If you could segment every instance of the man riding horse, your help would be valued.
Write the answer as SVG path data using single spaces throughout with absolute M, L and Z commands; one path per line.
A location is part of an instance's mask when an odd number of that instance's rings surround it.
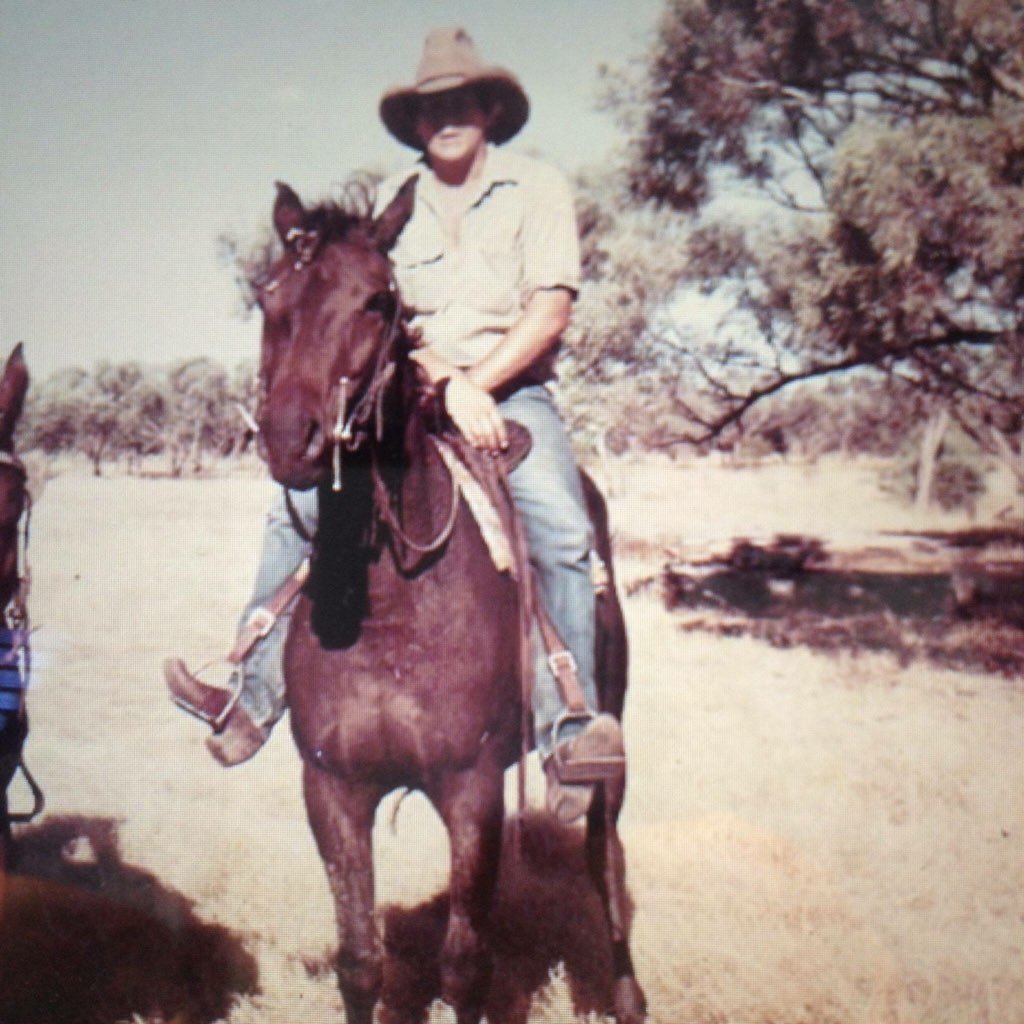
M 409 176 L 417 177 L 415 208 L 391 254 L 402 300 L 423 343 L 414 354 L 426 383 L 443 390 L 446 411 L 458 430 L 476 449 L 497 455 L 508 446 L 506 419 L 526 425 L 532 437 L 531 451 L 509 477 L 510 490 L 523 521 L 542 600 L 575 661 L 588 708 L 598 707 L 594 681 L 595 599 L 591 573 L 592 534 L 578 472 L 551 390 L 554 355 L 569 321 L 580 278 L 579 244 L 572 197 L 566 179 L 551 166 L 499 148 L 523 127 L 530 111 L 527 97 L 517 78 L 504 68 L 485 65 L 464 29 L 447 27 L 428 34 L 414 84 L 386 91 L 379 105 L 383 124 L 395 138 L 423 154 L 414 167 L 383 182 L 376 207 L 383 210 Z M 215 725 L 206 745 L 224 766 L 241 763 L 256 753 L 285 709 L 282 651 L 291 609 L 281 590 L 307 556 L 317 520 L 316 489 L 279 495 L 269 514 L 253 597 L 242 618 L 241 634 L 263 621 L 270 630 L 239 663 L 228 689 L 203 684 L 179 659 L 168 659 L 164 673 L 175 701 Z M 548 781 L 548 807 L 566 824 L 585 814 L 595 786 L 571 771 L 572 784 L 562 783 L 551 756 L 557 739 L 559 762 L 570 766 L 623 757 L 622 734 L 617 720 L 607 713 L 573 720 L 551 735 L 565 702 L 539 643 L 533 704 L 534 732 Z

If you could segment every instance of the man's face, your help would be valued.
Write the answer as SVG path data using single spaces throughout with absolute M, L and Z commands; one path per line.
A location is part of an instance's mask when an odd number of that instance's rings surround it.
M 460 162 L 473 156 L 486 142 L 489 117 L 472 89 L 462 88 L 419 97 L 416 130 L 429 159 L 446 163 Z

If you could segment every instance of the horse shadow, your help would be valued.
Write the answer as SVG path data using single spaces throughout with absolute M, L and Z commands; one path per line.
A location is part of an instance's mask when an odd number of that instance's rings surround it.
M 601 901 L 587 873 L 582 831 L 561 826 L 550 815 L 530 811 L 519 820 L 520 839 L 510 821 L 506 824 L 500 873 L 486 933 L 495 963 L 484 1015 L 491 1024 L 527 1024 L 532 1001 L 556 975 L 564 978 L 576 1015 L 611 1013 L 613 1001 L 609 932 Z M 411 1024 L 425 1020 L 428 1008 L 441 994 L 440 957 L 448 915 L 448 892 L 444 892 L 410 909 L 391 905 L 383 909 L 385 955 L 381 1021 L 385 1024 Z
M 50 818 L 17 833 L 17 873 L 0 877 L 0 1021 L 9 1024 L 102 1024 L 139 1017 L 185 1024 L 209 1024 L 226 1016 L 236 996 L 257 992 L 257 965 L 238 937 L 225 928 L 200 921 L 191 902 L 142 869 L 123 863 L 118 848 L 115 820 L 64 815 Z

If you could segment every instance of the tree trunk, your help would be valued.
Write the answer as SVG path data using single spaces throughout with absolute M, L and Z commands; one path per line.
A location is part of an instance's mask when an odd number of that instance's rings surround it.
M 191 441 L 190 452 L 191 471 L 194 475 L 198 475 L 201 470 L 201 432 L 202 428 L 200 424 L 196 423 L 194 427 Z
M 935 471 L 938 456 L 949 422 L 949 412 L 944 406 L 931 416 L 925 428 L 921 443 L 917 474 L 915 498 L 915 511 L 922 512 L 927 510 L 931 503 Z
M 991 427 L 991 435 L 999 458 L 1010 470 L 1020 485 L 1024 487 L 1024 438 L 1022 438 L 1019 452 L 1015 452 L 1007 437 L 995 427 Z

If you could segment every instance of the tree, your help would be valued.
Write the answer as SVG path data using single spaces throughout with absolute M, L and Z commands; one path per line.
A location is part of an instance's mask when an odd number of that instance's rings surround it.
M 171 476 L 180 476 L 187 468 L 193 472 L 201 471 L 204 452 L 224 450 L 232 432 L 238 432 L 237 415 L 231 407 L 232 397 L 225 368 L 212 359 L 201 357 L 176 362 L 169 367 L 166 374 L 161 420 L 162 444 L 169 457 Z
M 888 375 L 923 415 L 942 406 L 987 450 L 1007 452 L 1019 463 L 1024 412 L 1024 4 L 984 0 L 669 0 L 642 79 L 615 86 L 610 103 L 634 129 L 628 177 L 631 194 L 689 227 L 680 244 L 686 280 L 722 301 L 726 310 L 708 336 L 663 322 L 640 346 L 649 367 L 653 351 L 670 356 L 674 374 L 661 374 L 673 408 L 691 425 L 675 440 L 724 441 L 741 428 L 753 407 L 798 383 L 844 374 L 868 379 L 867 371 Z M 739 195 L 759 200 L 750 224 L 722 214 L 722 206 Z
M 100 362 L 93 373 L 74 367 L 59 371 L 46 381 L 39 396 L 35 396 L 27 414 L 26 444 L 51 454 L 62 451 L 77 450 L 86 455 L 92 464 L 94 475 L 101 475 L 103 462 L 118 454 L 126 437 L 123 415 L 125 396 L 135 381 L 134 370 Z
M 158 415 L 161 404 L 160 372 L 133 361 L 118 364 L 100 363 L 92 374 L 94 391 L 102 398 L 104 406 L 113 410 L 113 429 L 108 440 L 108 454 L 127 458 L 133 466 L 141 457 L 158 452 L 160 444 L 159 433 L 153 429 L 153 419 Z
M 130 472 L 144 456 L 166 454 L 172 476 L 201 471 L 207 454 L 234 455 L 245 449 L 246 425 L 236 406 L 252 409 L 255 401 L 255 374 L 252 360 L 241 363 L 231 377 L 216 360 L 200 358 L 179 361 L 167 367 L 154 367 L 132 362 L 116 364 L 101 361 L 92 372 L 76 367 L 60 370 L 32 392 L 22 423 L 21 444 L 26 450 L 34 448 L 49 454 L 73 450 L 87 455 L 97 476 L 107 460 L 127 457 Z

